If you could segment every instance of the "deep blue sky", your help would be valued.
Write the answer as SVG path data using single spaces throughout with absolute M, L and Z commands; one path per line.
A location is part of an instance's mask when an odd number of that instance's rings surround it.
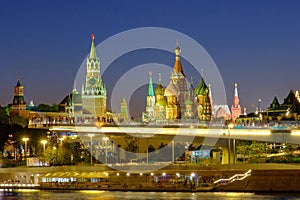
M 25 88 L 25 98 L 28 102 L 33 99 L 36 104 L 43 103 L 59 103 L 67 93 L 72 90 L 74 78 L 82 61 L 89 52 L 90 36 L 93 31 L 96 36 L 96 44 L 118 33 L 133 28 L 153 26 L 173 29 L 191 37 L 200 43 L 215 61 L 222 75 L 227 92 L 228 105 L 232 104 L 234 82 L 239 82 L 240 104 L 251 111 L 251 104 L 257 104 L 258 97 L 262 99 L 262 108 L 267 108 L 276 94 L 281 103 L 291 89 L 300 90 L 300 82 L 299 78 L 300 70 L 299 64 L 300 58 L 300 1 L 292 1 L 261 0 L 241 1 L 133 1 L 63 1 L 10 1 L 0 2 L 0 104 L 5 106 L 13 100 L 13 89 L 19 77 Z M 174 60 L 170 60 L 171 66 Z

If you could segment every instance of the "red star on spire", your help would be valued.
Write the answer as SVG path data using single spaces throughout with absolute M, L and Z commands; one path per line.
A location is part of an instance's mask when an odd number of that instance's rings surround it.
M 91 36 L 92 40 L 94 40 L 94 36 L 95 38 L 94 34 L 93 32 Z

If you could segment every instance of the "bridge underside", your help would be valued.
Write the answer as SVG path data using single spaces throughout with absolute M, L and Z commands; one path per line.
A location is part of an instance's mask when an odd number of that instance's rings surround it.
M 190 128 L 166 128 L 158 127 L 160 128 L 150 127 L 104 127 L 100 128 L 94 127 L 72 127 L 74 128 L 67 127 L 63 128 L 59 127 L 53 127 L 50 131 L 57 132 L 65 132 L 67 131 L 77 133 L 82 141 L 86 143 L 90 142 L 91 137 L 87 136 L 92 133 L 94 142 L 101 142 L 105 136 L 106 137 L 123 151 L 128 143 L 126 141 L 127 137 L 138 138 L 138 146 L 135 152 L 139 153 L 139 157 L 141 157 L 148 161 L 151 157 L 150 152 L 147 152 L 150 144 L 154 146 L 156 150 L 162 146 L 166 146 L 165 151 L 165 156 L 172 162 L 183 154 L 189 144 L 194 144 L 194 147 L 200 146 L 213 148 L 217 146 L 222 148 L 222 164 L 235 163 L 235 140 L 243 140 L 260 141 L 274 143 L 281 143 L 300 144 L 300 130 L 281 130 L 259 129 L 224 129 L 220 128 L 216 129 L 205 129 L 189 127 Z

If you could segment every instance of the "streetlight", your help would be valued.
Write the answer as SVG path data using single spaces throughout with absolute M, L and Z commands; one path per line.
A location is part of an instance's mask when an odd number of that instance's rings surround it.
M 63 137 L 59 138 L 60 142 L 61 147 L 63 143 L 63 142 L 66 138 L 66 136 L 61 136 Z
M 88 135 L 90 138 L 90 162 L 92 167 L 93 163 L 93 157 L 92 153 L 93 149 L 92 150 L 93 137 L 96 135 L 94 134 L 88 134 Z
M 231 162 L 230 157 L 230 150 L 231 146 L 230 141 L 230 128 L 231 130 L 234 126 L 235 125 L 231 123 L 229 124 L 228 125 L 228 161 L 229 167 L 231 163 L 229 162 Z
M 43 145 L 43 155 L 44 153 L 43 158 L 44 156 L 43 161 L 45 158 L 45 146 L 47 142 L 47 140 L 41 140 L 41 142 Z M 41 165 L 45 165 L 45 161 L 41 163 L 43 164 Z
M 103 137 L 103 141 L 105 142 L 105 163 L 107 163 L 107 141 L 110 139 L 107 137 Z
M 41 142 L 43 145 L 43 151 L 45 155 L 45 146 L 47 142 L 47 140 L 41 140 Z
M 261 99 L 259 97 L 258 102 L 258 113 L 262 112 L 261 111 Z
M 25 160 L 27 160 L 27 141 L 30 139 L 28 138 L 24 138 L 21 140 L 25 142 L 25 147 L 24 152 L 25 156 Z

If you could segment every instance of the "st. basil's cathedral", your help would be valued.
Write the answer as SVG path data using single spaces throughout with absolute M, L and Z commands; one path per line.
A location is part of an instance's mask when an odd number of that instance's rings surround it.
M 153 89 L 152 72 L 149 73 L 149 82 L 148 93 L 146 103 L 146 110 L 143 114 L 142 118 L 144 122 L 166 121 L 177 121 L 181 119 L 197 119 L 197 118 L 201 121 L 211 121 L 212 115 L 211 94 L 209 88 L 206 84 L 202 76 L 201 79 L 197 87 L 193 91 L 193 87 L 189 90 L 187 86 L 186 76 L 184 73 L 180 58 L 181 50 L 177 42 L 177 46 L 175 49 L 175 62 L 168 86 L 164 88 L 161 83 L 161 76 L 159 73 L 159 82 L 155 90 Z

